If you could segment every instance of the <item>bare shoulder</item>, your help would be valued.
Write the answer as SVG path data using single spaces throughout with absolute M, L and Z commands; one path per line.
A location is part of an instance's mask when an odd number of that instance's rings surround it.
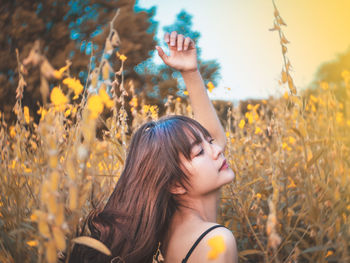
M 222 227 L 218 227 L 209 232 L 198 245 L 198 249 L 196 255 L 201 262 L 207 262 L 238 263 L 238 254 L 237 249 L 236 240 L 233 234 L 229 229 Z

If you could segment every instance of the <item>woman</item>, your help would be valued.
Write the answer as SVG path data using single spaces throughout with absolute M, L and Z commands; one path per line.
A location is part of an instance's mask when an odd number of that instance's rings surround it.
M 229 167 L 223 155 L 226 139 L 223 128 L 209 99 L 202 79 L 198 70 L 195 44 L 191 39 L 173 32 L 164 36 L 170 50 L 170 56 L 166 55 L 160 47 L 156 47 L 159 55 L 166 65 L 180 71 L 186 85 L 196 121 L 184 116 L 171 116 L 163 118 L 156 122 L 149 122 L 141 126 L 134 134 L 130 144 L 123 172 L 113 192 L 104 208 L 91 214 L 88 221 L 92 237 L 101 241 L 111 250 L 113 257 L 108 257 L 90 248 L 76 245 L 70 258 L 70 262 L 152 262 L 159 245 L 166 262 L 209 262 L 208 256 L 209 248 L 207 241 L 216 236 L 222 236 L 226 248 L 213 262 L 237 263 L 237 251 L 235 239 L 230 231 L 216 223 L 217 205 L 220 187 L 234 180 L 234 173 Z

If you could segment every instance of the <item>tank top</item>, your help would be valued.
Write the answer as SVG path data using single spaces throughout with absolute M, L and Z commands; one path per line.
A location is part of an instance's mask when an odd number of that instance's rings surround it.
M 187 261 L 192 253 L 193 251 L 199 243 L 205 236 L 206 235 L 211 231 L 216 228 L 221 227 L 226 227 L 222 225 L 216 225 L 211 227 L 201 234 L 201 235 L 195 242 L 189 251 L 186 256 L 182 261 L 182 263 L 187 263 Z

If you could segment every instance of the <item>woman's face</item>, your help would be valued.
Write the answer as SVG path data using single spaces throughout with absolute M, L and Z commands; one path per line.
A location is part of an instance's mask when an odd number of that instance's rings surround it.
M 205 138 L 201 134 L 202 142 L 194 145 L 191 152 L 191 160 L 187 160 L 184 156 L 180 156 L 181 163 L 185 167 L 184 172 L 190 177 L 190 185 L 187 194 L 194 196 L 201 196 L 217 190 L 222 186 L 232 181 L 236 177 L 229 166 L 223 154 L 223 149 L 215 141 L 210 138 Z

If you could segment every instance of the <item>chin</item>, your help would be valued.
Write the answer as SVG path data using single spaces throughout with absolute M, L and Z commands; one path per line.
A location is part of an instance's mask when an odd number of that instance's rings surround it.
M 225 184 L 231 183 L 235 178 L 235 173 L 231 170 L 233 169 L 228 168 L 225 172 L 225 175 L 223 172 L 222 177 L 225 177 Z

